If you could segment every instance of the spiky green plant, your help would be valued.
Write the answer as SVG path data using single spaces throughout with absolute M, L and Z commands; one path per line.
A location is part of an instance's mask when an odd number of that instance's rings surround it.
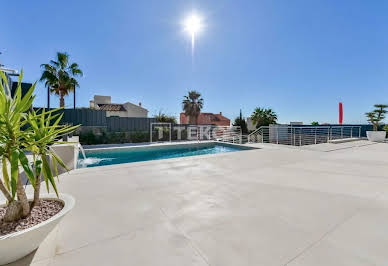
M 75 130 L 78 126 L 59 125 L 64 113 L 57 112 L 61 109 L 57 109 L 46 112 L 44 108 L 37 113 L 33 110 L 28 114 L 27 119 L 29 127 L 25 143 L 26 149 L 31 151 L 33 155 L 33 161 L 34 169 L 33 178 L 34 196 L 33 205 L 39 205 L 40 185 L 41 174 L 42 172 L 47 191 L 49 191 L 49 182 L 58 196 L 58 191 L 55 183 L 54 174 L 58 177 L 58 165 L 68 171 L 67 167 L 63 162 L 55 153 L 51 148 L 53 145 L 65 142 L 57 141 L 64 135 Z M 50 164 L 50 157 L 54 172 L 51 171 Z
M 20 172 L 21 166 L 34 189 L 40 185 L 40 179 L 41 169 L 43 169 L 43 175 L 47 185 L 49 181 L 57 193 L 55 181 L 52 177 L 53 173 L 49 164 L 49 159 L 56 170 L 57 164 L 64 165 L 60 158 L 51 151 L 51 146 L 59 142 L 58 140 L 62 135 L 75 129 L 75 127 L 63 126 L 59 125 L 61 115 L 52 115 L 54 111 L 37 113 L 32 110 L 33 94 L 36 83 L 33 84 L 26 94 L 22 97 L 21 86 L 23 72 L 21 72 L 16 90 L 12 96 L 5 74 L 0 71 L 1 78 L 0 81 L 0 157 L 2 165 L 2 177 L 0 180 L 0 190 L 7 200 L 7 207 L 4 219 L 6 221 L 14 221 L 29 215 L 31 208 L 24 189 Z M 34 159 L 31 163 L 26 156 L 26 151 L 31 151 Z

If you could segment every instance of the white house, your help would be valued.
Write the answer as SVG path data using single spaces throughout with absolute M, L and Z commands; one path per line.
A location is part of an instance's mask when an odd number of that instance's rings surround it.
M 138 105 L 128 102 L 121 104 L 111 103 L 111 96 L 105 96 L 95 95 L 93 100 L 90 101 L 90 108 L 97 110 L 102 110 L 106 111 L 106 116 L 109 117 L 113 116 L 124 117 L 148 117 L 148 110 L 142 107 L 140 102 Z
M 247 117 L 246 120 L 248 131 L 252 131 L 256 129 L 256 126 L 254 125 L 252 120 L 251 117 Z

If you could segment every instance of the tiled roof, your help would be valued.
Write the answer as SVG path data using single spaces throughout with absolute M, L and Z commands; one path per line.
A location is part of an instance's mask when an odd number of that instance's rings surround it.
M 230 124 L 230 120 L 221 114 L 207 113 L 200 113 L 200 114 L 198 117 L 197 123 L 200 124 L 204 125 L 207 124 L 213 124 L 223 126 L 227 126 Z M 180 116 L 180 123 L 185 124 L 187 124 L 188 123 L 188 119 L 184 113 L 181 113 Z
M 100 110 L 109 111 L 126 111 L 126 110 L 122 104 L 98 104 L 98 108 L 99 106 Z
M 206 120 L 210 122 L 217 121 L 229 121 L 229 119 L 220 114 L 206 113 L 201 113 L 199 117 L 199 119 L 206 121 Z

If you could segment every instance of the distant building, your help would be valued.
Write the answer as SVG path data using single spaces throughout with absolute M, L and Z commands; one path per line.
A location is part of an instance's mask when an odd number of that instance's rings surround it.
M 290 126 L 299 126 L 303 125 L 303 122 L 295 121 L 297 122 L 290 122 Z
M 5 74 L 6 80 L 7 84 L 8 82 L 8 87 L 9 87 L 11 91 L 11 95 L 14 96 L 18 85 L 18 78 L 19 74 L 17 70 L 12 70 L 14 69 L 7 68 L 1 65 L 0 66 L 0 71 L 1 71 Z M 21 93 L 22 97 L 26 94 L 31 87 L 33 83 L 29 83 L 21 82 Z M 15 80 L 17 81 L 12 80 L 12 77 L 16 77 Z M 5 86 L 4 82 L 2 81 L 1 81 L 3 86 Z
M 96 110 L 101 110 L 106 111 L 106 116 L 109 117 L 115 116 L 122 117 L 148 117 L 148 110 L 142 107 L 140 102 L 138 105 L 127 102 L 122 104 L 112 103 L 111 100 L 111 96 L 105 96 L 95 95 L 93 99 L 90 102 L 90 108 Z
M 251 118 L 252 117 L 247 117 L 246 120 L 248 131 L 252 131 L 256 129 L 256 127 L 253 122 Z
M 197 124 L 200 125 L 209 125 L 226 126 L 230 126 L 230 119 L 229 119 L 222 115 L 222 111 L 218 114 L 208 113 L 201 113 L 199 114 Z M 188 124 L 189 120 L 185 113 L 180 113 L 180 124 Z

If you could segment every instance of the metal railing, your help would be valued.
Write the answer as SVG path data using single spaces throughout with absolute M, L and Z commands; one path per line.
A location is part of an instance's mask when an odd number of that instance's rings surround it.
M 223 142 L 234 143 L 243 143 L 243 137 L 241 127 L 237 126 L 233 126 L 229 127 L 225 126 L 216 126 L 211 132 L 211 139 L 214 140 Z
M 354 138 L 361 138 L 361 126 L 331 126 L 307 127 L 299 126 L 295 127 L 286 125 L 272 125 L 270 126 L 263 126 L 257 129 L 248 135 L 248 143 L 268 143 L 288 145 L 299 146 L 326 143 L 335 140 Z

